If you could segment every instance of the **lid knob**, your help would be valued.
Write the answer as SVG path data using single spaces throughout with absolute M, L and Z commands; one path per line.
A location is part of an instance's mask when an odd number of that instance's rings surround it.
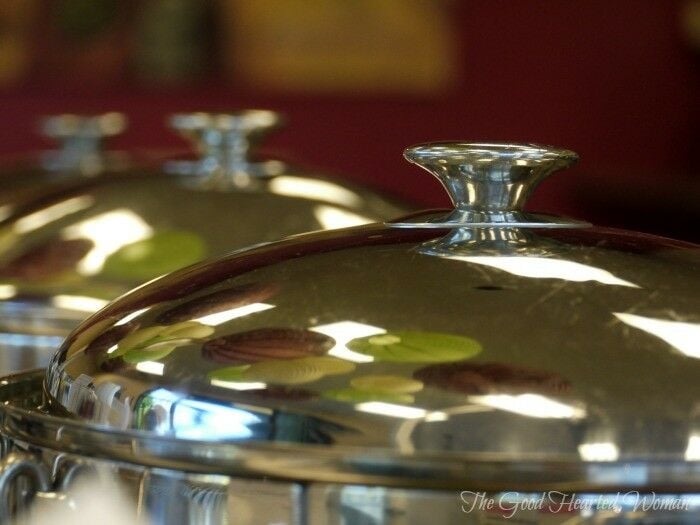
M 478 213 L 481 219 L 521 211 L 530 194 L 540 181 L 554 172 L 574 164 L 578 159 L 577 154 L 567 150 L 531 144 L 515 144 L 445 142 L 422 144 L 407 148 L 403 155 L 408 161 L 418 165 L 438 178 L 448 192 L 453 203 L 458 211 Z
M 203 174 L 222 171 L 226 174 L 234 174 L 238 172 L 247 172 L 252 175 L 256 171 L 253 167 L 259 165 L 253 161 L 253 150 L 262 139 L 271 131 L 281 126 L 283 120 L 280 114 L 267 110 L 243 110 L 230 113 L 209 113 L 203 112 L 176 114 L 169 117 L 169 125 L 183 136 L 193 142 L 201 157 L 196 167 L 196 172 Z
M 101 171 L 105 168 L 105 160 L 102 145 L 103 141 L 107 138 L 121 134 L 127 128 L 128 120 L 124 114 L 117 112 L 110 112 L 98 115 L 59 114 L 44 118 L 40 124 L 40 130 L 43 135 L 60 143 L 60 149 L 56 151 L 48 151 L 43 157 L 43 164 L 46 169 L 53 171 L 76 171 L 86 175 L 92 175 Z

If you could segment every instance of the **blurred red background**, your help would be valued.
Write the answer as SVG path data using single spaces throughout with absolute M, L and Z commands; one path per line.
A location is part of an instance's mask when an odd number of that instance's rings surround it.
M 602 222 L 697 239 L 696 223 L 700 213 L 700 181 L 695 157 L 699 148 L 700 55 L 683 36 L 681 17 L 685 3 L 679 0 L 649 0 L 516 2 L 508 0 L 473 0 L 448 4 L 449 13 L 459 38 L 456 82 L 446 93 L 431 95 L 347 93 L 339 94 L 292 94 L 277 90 L 253 89 L 211 76 L 187 86 L 143 86 L 126 79 L 106 85 L 80 85 L 68 78 L 34 75 L 0 91 L 0 153 L 7 155 L 45 147 L 47 143 L 36 134 L 36 121 L 42 115 L 64 112 L 124 111 L 131 121 L 127 133 L 113 142 L 116 147 L 132 149 L 179 148 L 187 145 L 163 126 L 166 115 L 176 111 L 261 107 L 279 110 L 288 116 L 288 127 L 269 140 L 269 150 L 280 151 L 285 158 L 383 188 L 427 206 L 445 205 L 446 200 L 437 183 L 402 161 L 401 149 L 416 142 L 451 139 L 537 142 L 562 146 L 581 153 L 581 165 L 544 183 L 531 208 L 580 216 Z

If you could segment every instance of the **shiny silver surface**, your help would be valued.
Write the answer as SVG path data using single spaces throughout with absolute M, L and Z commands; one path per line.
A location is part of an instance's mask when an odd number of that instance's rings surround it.
M 253 250 L 168 276 L 115 302 L 85 324 L 67 340 L 48 371 L 46 388 L 57 410 L 94 424 L 174 438 L 241 444 L 306 445 L 342 459 L 347 447 L 417 459 L 445 454 L 451 466 L 461 458 L 552 464 L 604 460 L 619 467 L 627 462 L 666 462 L 692 473 L 695 436 L 692 413 L 700 393 L 696 377 L 700 370 L 693 335 L 699 326 L 698 248 L 630 234 L 590 229 L 508 232 L 513 238 L 493 237 L 496 232 L 407 230 L 378 226 L 296 239 Z M 207 454 L 220 461 L 225 449 L 207 448 Z M 659 396 L 659 380 L 675 386 Z M 472 240 L 469 233 L 482 233 L 488 241 Z M 474 472 L 452 471 L 458 480 Z M 501 482 L 514 482 L 511 472 Z M 640 480 L 650 475 L 643 466 Z M 381 468 L 374 459 L 368 468 Z
M 265 453 L 292 446 L 322 451 L 337 471 L 349 448 L 411 462 L 443 457 L 450 473 L 438 476 L 441 483 L 473 482 L 474 470 L 451 469 L 459 461 L 535 462 L 546 473 L 561 462 L 577 465 L 577 483 L 605 484 L 585 467 L 589 462 L 609 461 L 612 468 L 631 462 L 665 462 L 694 479 L 695 430 L 692 415 L 700 392 L 695 377 L 700 371 L 696 349 L 700 307 L 699 256 L 698 247 L 640 234 L 592 228 L 541 228 L 538 222 L 523 226 L 473 227 L 467 222 L 441 229 L 427 228 L 419 221 L 413 229 L 386 224 L 308 235 L 236 253 L 168 275 L 117 300 L 87 321 L 65 341 L 47 371 L 46 388 L 52 412 L 104 427 L 168 439 L 166 449 L 191 440 L 208 442 L 206 456 L 220 466 L 230 452 L 229 445 L 262 447 Z M 531 173 L 533 183 L 562 159 L 528 145 L 545 168 Z M 399 483 L 421 482 L 391 467 L 382 476 Z M 676 387 L 660 397 L 657 390 L 660 376 Z M 269 461 L 264 468 L 283 476 L 286 468 Z M 650 475 L 646 469 L 634 483 L 646 483 Z M 513 482 L 511 474 L 487 479 Z M 527 483 L 547 480 L 533 473 Z
M 558 471 L 548 486 L 529 485 L 529 490 L 508 488 L 504 490 L 450 488 L 425 490 L 412 486 L 401 487 L 365 484 L 373 478 L 364 477 L 365 482 L 344 483 L 340 477 L 331 482 L 303 481 L 294 476 L 287 480 L 273 478 L 262 473 L 255 477 L 222 476 L 225 466 L 211 467 L 211 474 L 189 470 L 185 472 L 176 461 L 153 468 L 148 466 L 149 455 L 145 453 L 146 465 L 106 459 L 104 454 L 89 458 L 85 449 L 76 449 L 76 453 L 55 453 L 47 445 L 40 456 L 17 441 L 0 466 L 6 474 L 0 481 L 0 493 L 6 489 L 8 498 L 0 509 L 4 516 L 13 516 L 32 502 L 28 519 L 31 524 L 39 515 L 59 523 L 72 519 L 101 519 L 106 511 L 117 523 L 135 523 L 138 518 L 149 524 L 181 524 L 194 523 L 207 525 L 277 523 L 305 525 L 364 523 L 375 525 L 421 525 L 432 520 L 440 524 L 520 522 L 544 525 L 669 523 L 696 524 L 700 510 L 697 493 L 635 492 L 633 486 L 619 487 L 619 492 L 571 492 L 565 490 L 564 471 L 572 466 L 564 463 L 556 465 Z M 24 374 L 15 378 L 11 385 L 0 386 L 0 397 L 6 402 L 10 389 L 19 395 L 23 387 L 35 388 L 40 375 Z M 291 468 L 322 463 L 322 458 L 296 450 L 297 461 L 291 461 L 292 451 L 286 456 Z M 514 476 L 519 471 L 524 478 L 534 465 L 511 465 L 493 464 L 491 472 L 505 469 Z M 27 497 L 24 502 L 17 497 L 18 479 L 12 477 L 19 472 L 25 474 Z M 282 458 L 279 450 L 260 458 L 259 466 L 267 462 L 279 464 Z M 415 464 L 415 472 L 424 477 L 437 473 L 426 470 L 432 463 Z M 149 438 L 124 439 L 123 446 L 142 446 Z M 601 477 L 614 471 L 614 465 L 595 465 Z M 515 477 L 510 487 L 524 487 L 520 478 Z M 470 469 L 477 467 L 482 476 L 485 470 L 483 465 L 464 465 Z M 121 440 L 108 438 L 114 451 Z M 253 461 L 252 451 L 246 449 L 246 459 Z M 206 455 L 196 464 L 206 467 Z M 484 508 L 488 501 L 495 502 L 494 508 Z M 371 460 L 381 465 L 381 458 Z M 364 466 L 371 464 L 366 456 Z
M 177 479 L 203 485 L 202 476 L 218 476 L 229 486 L 247 486 L 240 478 L 276 480 L 290 499 L 294 485 L 308 487 L 307 498 L 288 504 L 287 509 L 334 508 L 328 519 L 339 519 L 328 494 L 355 501 L 360 512 L 386 508 L 387 497 L 418 498 L 417 491 L 430 488 L 434 517 L 458 505 L 459 491 L 601 493 L 636 490 L 644 494 L 684 494 L 692 501 L 700 486 L 698 407 L 700 363 L 700 246 L 642 234 L 590 227 L 548 227 L 521 215 L 516 226 L 497 220 L 489 227 L 454 221 L 438 229 L 417 215 L 415 225 L 378 224 L 304 235 L 234 253 L 169 274 L 123 296 L 87 320 L 65 340 L 47 371 L 41 388 L 41 372 L 11 377 L 0 388 L 0 430 L 14 448 L 23 443 L 55 452 L 133 464 L 146 470 L 141 480 L 158 493 L 180 493 Z M 676 519 L 687 524 L 698 518 L 696 506 L 684 514 L 605 513 L 606 509 L 566 516 L 606 523 L 611 519 Z M 207 499 L 213 517 L 227 500 L 248 492 L 243 488 Z M 561 162 L 544 148 L 526 147 L 547 161 Z M 310 497 L 315 487 L 335 483 L 319 501 Z M 233 518 L 237 509 L 228 506 L 222 516 Z M 405 515 L 407 524 L 418 515 L 416 509 Z M 534 524 L 545 518 L 526 516 Z
M 579 157 L 572 151 L 530 144 L 504 144 L 448 142 L 414 146 L 406 149 L 404 159 L 421 167 L 437 178 L 448 192 L 455 209 L 447 215 L 426 218 L 423 224 L 418 218 L 414 218 L 405 226 L 441 227 L 468 223 L 472 227 L 492 227 L 501 224 L 513 227 L 530 226 L 568 228 L 587 225 L 581 222 L 560 218 L 529 214 L 523 211 L 524 205 L 534 188 L 544 179 L 555 172 L 575 164 Z
M 200 144 L 200 156 L 169 160 L 164 168 L 149 166 L 118 172 L 104 172 L 98 177 L 64 181 L 21 204 L 15 204 L 7 217 L 0 221 L 0 370 L 9 371 L 45 366 L 61 340 L 82 320 L 114 298 L 151 279 L 187 265 L 237 249 L 308 231 L 337 228 L 389 219 L 405 213 L 406 208 L 370 190 L 323 177 L 276 160 L 259 159 L 253 146 L 282 119 L 276 114 L 262 109 L 229 114 L 190 114 L 173 116 L 172 125 L 182 132 L 196 137 Z M 82 133 L 89 136 L 107 133 L 105 117 L 87 123 L 63 117 L 51 123 L 58 134 Z

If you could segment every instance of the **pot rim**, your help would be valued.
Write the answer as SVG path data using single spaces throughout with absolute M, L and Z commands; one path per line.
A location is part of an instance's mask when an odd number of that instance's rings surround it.
M 321 445 L 223 441 L 215 442 L 149 435 L 139 431 L 117 430 L 76 420 L 69 420 L 13 405 L 8 396 L 8 390 L 36 391 L 43 382 L 44 369 L 36 369 L 0 378 L 0 432 L 4 438 L 37 447 L 84 457 L 130 463 L 137 466 L 249 478 L 268 478 L 296 482 L 323 482 L 412 488 L 493 491 L 512 491 L 615 492 L 633 490 L 648 493 L 691 493 L 700 491 L 700 462 L 680 460 L 676 458 L 648 460 L 644 458 L 584 463 L 570 455 L 547 456 L 533 455 L 524 459 L 486 453 L 453 454 L 425 453 L 397 453 L 389 450 L 344 446 L 326 447 Z

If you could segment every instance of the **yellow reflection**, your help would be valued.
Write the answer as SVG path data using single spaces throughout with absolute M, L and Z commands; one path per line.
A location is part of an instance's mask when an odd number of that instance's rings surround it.
M 63 309 L 73 310 L 90 313 L 96 312 L 108 304 L 107 300 L 84 296 L 64 295 L 57 295 L 52 298 L 52 303 L 55 307 Z
M 243 306 L 208 315 L 193 320 L 195 321 L 210 326 L 217 326 L 233 319 L 245 316 L 270 309 L 275 308 L 275 305 L 272 305 L 264 303 L 254 303 Z
M 700 461 L 700 435 L 695 433 L 690 435 L 687 447 L 685 453 L 685 459 L 688 461 Z
M 9 299 L 13 297 L 17 294 L 17 289 L 15 286 L 7 284 L 0 284 L 0 300 Z
M 136 370 L 149 374 L 156 375 L 163 375 L 164 369 L 164 364 L 159 362 L 153 361 L 142 361 L 135 365 Z
M 211 385 L 220 387 L 239 391 L 263 389 L 267 388 L 267 384 L 262 382 L 239 382 L 227 381 L 215 379 L 211 379 L 210 382 Z
M 375 357 L 355 352 L 347 348 L 347 343 L 354 339 L 359 338 L 382 334 L 386 333 L 386 330 L 375 326 L 351 321 L 343 321 L 324 325 L 320 325 L 309 329 L 309 330 L 332 337 L 336 343 L 334 347 L 328 352 L 328 355 L 354 362 L 360 363 L 373 362 Z
M 361 197 L 354 192 L 334 183 L 326 181 L 306 178 L 287 176 L 278 176 L 270 181 L 268 188 L 270 192 L 280 195 L 303 198 L 308 199 L 335 204 L 347 207 L 353 207 L 361 205 Z
M 543 418 L 576 419 L 585 417 L 585 411 L 581 408 L 559 402 L 538 394 L 523 394 L 517 395 L 495 394 L 494 395 L 470 396 L 469 401 L 494 408 L 519 414 L 530 417 Z
M 50 223 L 60 219 L 70 214 L 78 212 L 91 206 L 94 201 L 92 197 L 86 196 L 80 196 L 63 201 L 47 207 L 17 220 L 13 227 L 14 232 L 20 234 L 25 234 L 40 228 Z
M 94 275 L 100 272 L 107 258 L 124 246 L 150 237 L 153 233 L 152 228 L 139 216 L 130 210 L 126 209 L 118 209 L 91 218 L 69 227 L 63 230 L 63 237 L 67 239 L 75 239 L 86 238 L 91 240 L 94 245 L 88 254 L 77 264 L 77 271 L 83 275 Z
M 661 339 L 669 344 L 685 355 L 694 358 L 700 358 L 700 324 L 675 321 L 651 318 L 627 313 L 612 313 L 616 318 L 628 325 L 644 331 Z
M 431 412 L 425 415 L 425 422 L 438 422 L 447 421 L 449 418 L 449 414 L 445 412 L 438 411 L 436 412 Z
M 429 413 L 425 409 L 402 405 L 380 402 L 366 402 L 355 405 L 355 408 L 359 411 L 387 416 L 391 417 L 407 419 L 418 419 L 423 418 Z
M 124 325 L 128 323 L 138 317 L 145 312 L 151 308 L 147 307 L 142 309 L 137 310 L 125 316 L 115 323 L 115 326 L 119 326 Z
M 579 445 L 578 450 L 581 457 L 584 461 L 616 461 L 619 457 L 619 450 L 616 444 L 612 442 L 592 442 Z
M 315 217 L 323 229 L 336 229 L 357 226 L 376 222 L 369 218 L 337 207 L 324 205 L 319 205 L 314 208 L 314 213 Z
M 605 270 L 576 262 L 542 257 L 512 256 L 448 256 L 447 258 L 465 261 L 481 265 L 489 266 L 519 276 L 534 278 L 546 278 L 561 279 L 574 282 L 596 281 L 602 284 L 639 288 L 636 284 L 621 279 Z
M 10 216 L 14 210 L 14 206 L 9 204 L 4 205 L 0 206 L 0 221 L 7 219 Z

